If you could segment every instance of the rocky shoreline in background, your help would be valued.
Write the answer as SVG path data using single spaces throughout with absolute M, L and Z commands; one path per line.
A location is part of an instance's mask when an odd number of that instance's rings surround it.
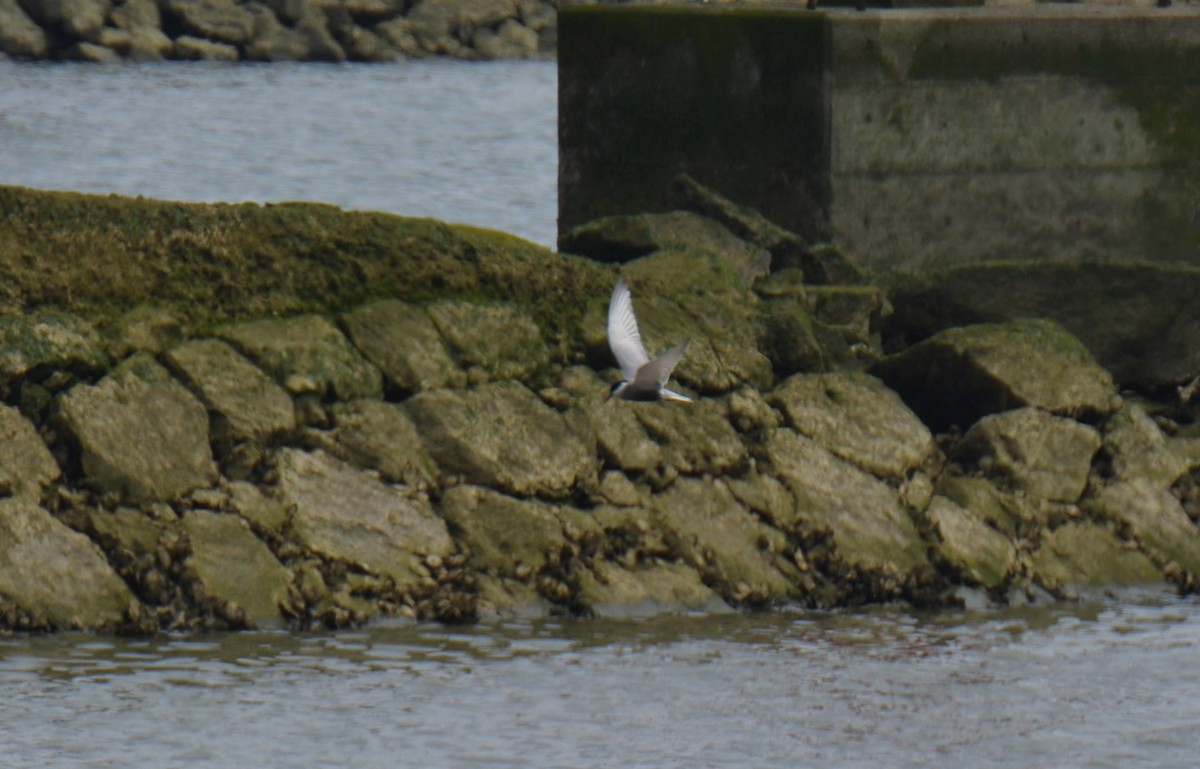
M 557 45 L 557 0 L 0 0 L 0 52 L 14 59 L 104 62 L 164 60 L 382 62 L 439 55 L 471 60 L 553 57 Z
M 1089 350 L 1055 321 L 1015 319 L 942 328 L 908 344 L 894 321 L 914 309 L 867 278 L 831 246 L 814 246 L 683 178 L 675 213 L 604 218 L 567 234 L 563 250 L 620 260 L 652 351 L 690 335 L 693 341 L 675 376 L 695 404 L 604 402 L 614 372 L 605 337 L 605 312 L 617 269 L 590 258 L 554 253 L 502 233 L 314 204 L 184 204 L 0 186 L 0 630 L 90 629 L 145 633 L 167 630 L 353 626 L 387 615 L 453 622 L 503 615 L 600 615 L 792 605 L 830 607 L 899 600 L 925 605 L 1070 597 L 1082 589 L 1151 584 L 1193 593 L 1200 582 L 1200 446 L 1195 405 L 1123 393 Z

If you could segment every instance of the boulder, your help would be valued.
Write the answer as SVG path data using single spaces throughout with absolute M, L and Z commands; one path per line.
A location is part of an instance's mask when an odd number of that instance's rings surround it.
M 19 0 L 20 4 L 33 20 L 48 30 L 61 33 L 71 39 L 94 41 L 103 27 L 112 6 L 111 0 Z
M 444 46 L 447 38 L 453 38 L 459 42 L 469 40 L 474 30 L 481 28 L 495 27 L 505 20 L 514 17 L 517 13 L 515 0 L 422 0 L 410 9 L 406 17 L 414 36 L 427 51 L 436 52 Z
M 445 491 L 437 511 L 455 531 L 461 542 L 472 553 L 471 564 L 475 569 L 494 575 L 529 582 L 551 564 L 557 564 L 567 549 L 567 543 L 562 524 L 552 505 L 534 500 L 520 500 L 478 486 L 457 486 Z
M 94 328 L 79 318 L 62 313 L 36 313 L 31 315 L 0 317 L 0 383 L 0 388 L 28 376 L 53 370 L 90 374 L 103 370 L 109 362 L 102 348 L 100 337 Z
M 598 561 L 589 569 L 580 570 L 577 601 L 596 616 L 619 618 L 636 617 L 684 611 L 712 613 L 727 609 L 727 605 L 718 593 L 703 583 L 697 570 L 684 563 L 658 563 L 628 568 L 607 561 Z
M 1161 488 L 1170 488 L 1182 477 L 1198 465 L 1196 439 L 1168 438 L 1142 407 L 1130 399 L 1125 399 L 1122 408 L 1112 414 L 1103 427 L 1103 449 L 1111 464 L 1111 472 L 1115 478 L 1125 481 L 1143 479 Z
M 273 376 L 286 390 L 295 395 L 311 393 L 326 399 L 351 400 L 358 398 L 381 398 L 383 391 L 382 373 L 356 350 L 331 321 L 319 315 L 303 315 L 284 319 L 261 319 L 218 329 L 217 334 Z
M 161 29 L 161 16 L 156 0 L 126 0 L 122 3 L 114 7 L 110 15 L 111 22 L 115 27 L 128 33 L 129 39 L 126 57 L 136 61 L 152 61 L 161 59 L 171 55 L 174 43 Z
M 69 60 L 97 64 L 112 64 L 119 63 L 122 59 L 122 51 L 127 51 L 129 47 L 128 33 L 118 30 L 112 36 L 105 34 L 105 29 L 101 34 L 102 43 L 79 42 L 62 51 L 60 55 Z M 119 50 L 114 50 L 110 45 Z
M 187 34 L 208 40 L 235 46 L 245 46 L 253 36 L 257 17 L 264 14 L 257 14 L 248 7 L 233 0 L 160 0 L 159 6 L 167 19 Z
M 375 25 L 373 31 L 398 51 L 408 57 L 416 57 L 429 52 L 423 49 L 414 34 L 412 24 L 407 18 L 399 17 Z
M 1029 565 L 1035 579 L 1045 588 L 1059 594 L 1072 587 L 1115 586 L 1131 586 L 1164 582 L 1162 573 L 1145 554 L 1130 547 L 1115 536 L 1109 527 L 1091 522 L 1070 522 L 1042 535 L 1040 547 L 1029 557 Z
M 212 339 L 191 340 L 172 349 L 165 356 L 165 361 L 212 414 L 212 441 L 217 442 L 250 442 L 265 443 L 275 435 L 295 429 L 295 409 L 291 398 L 269 377 L 226 343 Z
M 255 23 L 252 36 L 245 46 L 245 54 L 248 59 L 266 61 L 316 60 L 320 61 L 343 62 L 348 56 L 328 27 L 325 14 L 318 8 L 306 5 L 302 7 L 297 21 L 291 26 L 285 26 L 271 13 L 260 13 Z
M 35 502 L 40 501 L 44 489 L 61 476 L 61 470 L 41 437 L 31 423 L 14 408 L 0 403 L 0 496 L 10 496 L 29 499 Z
M 377 471 L 384 482 L 400 483 L 419 488 L 427 487 L 436 483 L 439 478 L 438 468 L 426 450 L 419 434 L 406 410 L 401 405 L 372 400 L 359 400 L 348 403 L 334 405 L 330 411 L 333 424 L 329 432 L 317 433 L 316 445 L 335 457 L 357 467 Z
M 1200 533 L 1175 496 L 1146 480 L 1138 480 L 1114 483 L 1106 487 L 1090 501 L 1090 508 L 1101 518 L 1122 527 L 1163 571 L 1164 575 L 1188 589 L 1195 590 L 1200 579 Z
M 341 321 L 353 343 L 364 356 L 381 370 L 391 386 L 405 393 L 465 384 L 465 378 L 447 350 L 441 335 L 426 309 L 395 300 L 384 300 L 364 305 L 342 316 Z
M 142 304 L 122 314 L 104 329 L 104 339 L 110 355 L 119 361 L 135 352 L 146 352 L 156 355 L 183 341 L 183 327 L 180 318 L 169 309 L 149 304 Z
M 519 17 L 525 25 L 536 32 L 541 32 L 556 25 L 557 21 L 557 11 L 554 5 L 544 0 L 518 0 Z
M 129 358 L 96 385 L 78 385 L 60 398 L 59 417 L 62 427 L 80 449 L 83 470 L 89 482 L 130 502 L 168 501 L 215 480 L 216 474 L 208 437 L 208 415 L 203 405 L 150 356 L 139 354 Z
M 288 520 L 288 509 L 278 500 L 269 496 L 253 484 L 243 481 L 231 481 L 226 486 L 229 498 L 228 509 L 248 522 L 254 531 L 261 536 L 271 539 L 277 538 L 285 528 Z
M 181 35 L 174 40 L 172 49 L 168 54 L 170 58 L 187 61 L 219 61 L 236 62 L 240 58 L 238 49 L 232 45 L 211 41 L 191 35 Z
M 273 627 L 282 625 L 280 606 L 286 601 L 291 577 L 289 572 L 275 557 L 267 546 L 251 532 L 248 524 L 238 516 L 201 510 L 187 512 L 182 521 L 182 529 L 187 534 L 191 552 L 184 564 L 184 572 L 192 582 L 191 589 L 194 598 L 200 605 L 213 607 L 234 626 Z
M 798 374 L 788 379 L 768 394 L 768 402 L 783 411 L 792 427 L 835 455 L 880 478 L 899 480 L 928 459 L 935 449 L 932 436 L 928 429 L 897 395 L 876 378 L 860 373 L 836 372 L 817 374 Z
M 820 555 L 825 570 L 849 569 L 868 581 L 872 590 L 881 595 L 898 595 L 903 577 L 926 566 L 925 546 L 912 520 L 901 504 L 896 492 L 883 482 L 827 451 L 814 441 L 791 430 L 782 428 L 771 432 L 766 441 L 765 452 L 772 473 L 789 487 L 797 500 L 797 526 L 812 532 L 827 534 L 833 546 L 832 552 Z
M 390 577 L 401 585 L 415 582 L 424 569 L 420 565 L 421 556 L 430 554 L 445 557 L 453 550 L 453 543 L 443 521 L 434 514 L 428 500 L 406 488 L 386 485 L 370 475 L 323 454 L 285 448 L 277 457 L 277 499 L 293 511 L 290 523 L 291 535 L 297 543 L 322 557 L 342 562 L 376 575 Z
M 566 497 L 579 481 L 595 477 L 597 461 L 594 439 L 572 430 L 562 415 L 547 406 L 525 387 L 515 382 L 495 382 L 467 391 L 440 390 L 420 393 L 406 402 L 405 406 L 429 452 L 444 473 L 459 475 L 468 482 L 503 490 L 522 496 Z
M 15 58 L 41 59 L 46 57 L 50 50 L 50 40 L 45 31 L 27 15 L 17 0 L 0 0 L 0 52 Z
M 11 628 L 14 624 L 23 629 L 79 628 L 93 630 L 112 629 L 123 623 L 136 608 L 137 602 L 126 585 L 109 565 L 96 545 L 84 535 L 70 529 L 30 499 L 0 499 L 0 615 Z M 14 623 L 9 607 L 16 608 L 18 622 Z
M 984 417 L 975 423 L 952 452 L 952 458 L 978 469 L 989 477 L 999 479 L 1032 497 L 1071 504 L 1078 502 L 1086 487 L 1094 458 L 1101 445 L 1100 435 L 1094 428 L 1069 419 L 1054 416 L 1038 409 L 1026 407 Z
M 944 472 L 938 479 L 935 488 L 936 494 L 943 496 L 980 518 L 990 526 L 1004 533 L 1012 539 L 1025 538 L 1036 538 L 1043 529 L 1046 522 L 1044 513 L 1034 500 L 999 489 L 985 478 L 977 477 L 967 477 Z
M 434 324 L 462 367 L 479 367 L 492 380 L 514 379 L 526 382 L 548 364 L 550 356 L 539 327 L 527 314 L 508 304 L 488 305 L 459 301 L 445 301 L 432 304 L 427 309 Z
M 778 603 L 799 598 L 801 593 L 791 552 L 784 534 L 760 521 L 743 506 L 721 480 L 681 478 L 668 489 L 654 498 L 654 507 L 673 547 L 687 563 L 704 575 L 706 584 L 715 585 L 730 603 L 755 605 Z
M 476 29 L 472 37 L 472 44 L 484 59 L 515 59 L 532 57 L 538 53 L 538 34 L 515 19 L 507 19 L 495 30 L 488 28 Z
M 582 422 L 584 431 L 595 435 L 600 455 L 608 465 L 629 473 L 643 473 L 655 471 L 663 464 L 663 450 L 655 441 L 651 440 L 637 415 L 638 409 L 627 402 L 605 398 L 609 387 L 589 369 L 577 366 L 564 373 L 564 386 L 576 395 L 572 408 L 565 414 L 569 425 Z
M 399 52 L 383 38 L 372 31 L 359 25 L 345 4 L 326 8 L 326 16 L 328 23 L 328 29 L 349 60 L 353 61 L 382 62 L 396 61 Z
M 613 408 L 632 410 L 646 431 L 661 448 L 666 463 L 680 473 L 693 475 L 706 474 L 718 475 L 745 466 L 749 459 L 746 445 L 726 417 L 726 403 L 715 399 L 704 399 L 695 403 L 685 404 L 661 402 L 645 403 L 620 401 L 608 404 Z
M 1001 588 L 1017 569 L 1017 557 L 1015 549 L 1008 537 L 986 524 L 981 516 L 942 496 L 934 496 L 924 514 L 938 540 L 937 550 L 942 559 L 969 584 L 975 585 L 994 591 Z
M 1018 320 L 1001 324 L 985 324 L 947 329 L 898 354 L 886 358 L 877 365 L 877 373 L 933 429 L 942 430 L 953 424 L 965 429 L 982 416 L 1022 406 L 1032 406 L 1054 414 L 1089 419 L 1103 417 L 1118 407 L 1120 402 L 1110 374 L 1098 365 L 1086 348 L 1058 324 L 1048 320 Z

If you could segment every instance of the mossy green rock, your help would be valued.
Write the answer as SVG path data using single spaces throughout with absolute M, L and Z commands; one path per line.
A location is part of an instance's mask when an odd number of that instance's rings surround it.
M 100 338 L 94 327 L 77 317 L 63 313 L 40 312 L 29 316 L 0 316 L 0 385 L 5 385 L 32 372 L 51 368 L 82 372 L 97 372 L 107 367 L 108 359 L 102 348 Z
M 610 562 L 598 561 L 591 569 L 581 570 L 579 580 L 580 584 L 576 600 L 596 615 L 616 618 L 684 611 L 698 611 L 713 612 L 727 609 L 727 605 L 719 594 L 703 583 L 699 572 L 693 567 L 680 563 L 656 563 L 629 569 Z
M 465 377 L 446 348 L 443 338 L 427 309 L 396 300 L 383 300 L 356 308 L 342 316 L 342 322 L 353 343 L 364 356 L 382 371 L 392 387 L 406 393 L 463 384 Z
M 530 316 L 510 304 L 484 304 L 456 301 L 432 303 L 427 309 L 435 325 L 461 365 L 466 368 L 477 367 L 483 370 L 491 380 L 513 379 L 526 382 L 549 363 L 550 353 L 538 326 Z
M 1130 400 L 1126 400 L 1121 408 L 1108 419 L 1103 429 L 1103 444 L 1106 455 L 1110 458 L 1113 476 L 1121 480 L 1131 481 L 1139 478 L 1146 479 L 1163 488 L 1168 488 L 1198 464 L 1194 441 L 1190 439 L 1168 438 L 1143 408 Z
M 336 404 L 329 410 L 333 425 L 328 432 L 321 434 L 319 445 L 332 455 L 357 467 L 378 471 L 384 481 L 418 487 L 424 487 L 436 483 L 439 478 L 439 469 L 428 453 L 412 420 L 403 406 L 376 400 L 359 400 L 346 403 Z
M 165 353 L 165 361 L 208 409 L 212 416 L 212 440 L 219 441 L 266 443 L 273 435 L 295 429 L 295 408 L 289 395 L 261 370 L 225 343 L 214 339 L 202 339 L 186 342 Z
M 652 403 L 620 402 L 611 405 L 632 410 L 649 435 L 661 446 L 666 464 L 683 474 L 720 474 L 744 465 L 748 458 L 747 449 L 740 436 L 726 417 L 726 404 L 716 399 L 704 399 L 692 404 L 661 402 Z
M 566 416 L 569 423 L 580 421 L 595 435 L 600 455 L 608 465 L 629 473 L 643 473 L 655 471 L 664 463 L 664 453 L 662 447 L 650 438 L 638 417 L 638 408 L 629 408 L 629 402 L 606 398 L 609 387 L 589 369 L 575 367 L 564 374 L 564 379 L 571 379 L 563 385 L 570 392 L 577 394 Z
M 231 481 L 226 486 L 228 493 L 228 509 L 245 519 L 257 533 L 263 536 L 275 538 L 281 534 L 288 521 L 288 510 L 282 503 L 266 494 L 254 484 L 244 481 Z
M 33 425 L 18 410 L 0 403 L 0 494 L 7 496 L 25 497 L 39 502 L 44 488 L 61 476 L 61 470 L 44 442 Z
M 478 486 L 457 486 L 446 491 L 437 510 L 472 554 L 472 565 L 479 569 L 495 575 L 511 578 L 518 577 L 518 567 L 523 567 L 529 571 L 520 575 L 524 581 L 542 571 L 548 563 L 557 562 L 567 545 L 561 521 L 552 505 L 534 500 L 520 500 Z
M 29 618 L 31 629 L 109 629 L 121 624 L 137 603 L 129 589 L 111 568 L 97 546 L 84 535 L 70 529 L 32 501 L 15 499 L 0 499 L 0 606 L 14 606 Z
M 390 577 L 402 585 L 415 580 L 419 573 L 419 556 L 427 554 L 448 555 L 454 547 L 444 522 L 434 514 L 428 500 L 401 487 L 388 486 L 368 474 L 322 454 L 286 449 L 278 454 L 278 499 L 292 509 L 290 524 L 291 535 L 297 543 L 321 556 L 350 564 L 371 573 Z
M 997 478 L 1033 497 L 1064 503 L 1077 503 L 1085 489 L 1094 458 L 1101 445 L 1100 435 L 1094 428 L 1069 419 L 1054 416 L 1038 409 L 1026 407 L 983 417 L 971 428 L 951 453 L 954 458 L 977 467 L 990 477 Z
M 289 392 L 295 394 L 314 393 L 323 398 L 346 400 L 371 397 L 378 398 L 383 394 L 382 374 L 356 350 L 331 321 L 319 315 L 302 315 L 284 319 L 263 319 L 224 327 L 218 330 L 218 334 L 274 377 Z
M 926 460 L 934 450 L 933 438 L 928 429 L 897 395 L 876 378 L 861 373 L 838 372 L 792 376 L 768 394 L 768 401 L 784 412 L 791 426 L 837 456 L 881 478 L 899 479 Z
M 183 517 L 181 525 L 189 540 L 191 553 L 184 565 L 185 571 L 194 581 L 192 592 L 200 603 L 216 602 L 221 605 L 221 613 L 234 624 L 255 627 L 274 627 L 282 624 L 280 606 L 287 597 L 290 574 L 262 541 L 251 532 L 248 524 L 236 515 L 197 510 L 191 511 Z
M 1168 491 L 1143 479 L 1115 483 L 1103 489 L 1092 502 L 1091 507 L 1100 516 L 1126 528 L 1150 557 L 1163 568 L 1165 574 L 1185 584 L 1195 584 L 1200 578 L 1200 532 L 1185 512 L 1178 499 Z
M 61 397 L 59 411 L 62 426 L 80 447 L 83 468 L 91 482 L 132 502 L 167 501 L 196 488 L 213 483 L 217 476 L 209 443 L 209 417 L 203 405 L 152 358 L 140 354 L 128 359 L 96 385 L 78 385 Z
M 938 550 L 942 558 L 971 583 L 992 590 L 999 589 L 1015 570 L 1017 561 L 1015 548 L 1007 537 L 985 523 L 979 515 L 962 507 L 945 497 L 935 495 L 925 511 L 925 516 L 939 539 Z
M 508 491 L 521 496 L 563 497 L 568 495 L 577 482 L 595 476 L 597 463 L 594 441 L 572 429 L 562 415 L 547 406 L 523 385 L 512 381 L 490 383 L 468 391 L 441 390 L 419 393 L 404 404 L 429 452 L 444 473 L 458 475 L 472 483 Z
M 999 489 L 986 478 L 944 474 L 938 480 L 935 487 L 936 493 L 944 496 L 983 519 L 987 524 L 1013 538 L 1030 534 L 1041 529 L 1044 518 L 1033 501 L 1009 491 Z
M 876 371 L 935 431 L 954 424 L 965 429 L 982 416 L 1022 406 L 1033 406 L 1058 415 L 1093 418 L 1106 415 L 1120 406 L 1111 375 L 1097 364 L 1088 349 L 1056 323 L 1049 320 L 1018 320 L 1001 324 L 984 324 L 948 329 L 896 355 L 882 360 Z
M 1085 522 L 1070 522 L 1044 534 L 1039 548 L 1030 556 L 1029 563 L 1035 578 L 1049 589 L 1056 590 L 1073 587 L 1150 584 L 1164 581 L 1162 573 L 1145 554 L 1131 548 L 1117 538 L 1107 526 Z
M 811 528 L 827 530 L 832 537 L 839 561 L 871 572 L 900 575 L 926 565 L 925 546 L 912 520 L 902 507 L 896 492 L 885 483 L 832 454 L 814 441 L 791 430 L 782 428 L 772 432 L 766 442 L 765 453 L 771 467 L 771 473 L 788 485 L 796 497 L 798 523 Z

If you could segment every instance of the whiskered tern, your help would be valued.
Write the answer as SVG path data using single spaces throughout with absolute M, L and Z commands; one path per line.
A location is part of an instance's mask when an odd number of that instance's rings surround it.
M 652 361 L 642 342 L 632 304 L 630 290 L 625 277 L 621 276 L 613 290 L 608 313 L 607 334 L 610 347 L 621 369 L 624 379 L 614 384 L 606 399 L 616 396 L 622 399 L 636 401 L 648 401 L 669 400 L 691 402 L 691 398 L 667 388 L 667 383 L 673 370 L 681 359 L 690 341 L 686 339 Z

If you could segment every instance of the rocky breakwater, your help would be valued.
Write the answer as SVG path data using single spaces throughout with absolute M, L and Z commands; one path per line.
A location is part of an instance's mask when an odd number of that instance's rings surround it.
M 890 356 L 878 355 L 890 301 L 833 248 L 809 246 L 756 216 L 685 182 L 679 212 L 594 221 L 564 239 L 569 249 L 620 258 L 651 350 L 689 335 L 694 340 L 676 376 L 696 404 L 604 402 L 614 372 L 603 327 L 616 267 L 552 252 L 500 233 L 317 205 L 194 205 L 0 188 L 0 626 L 7 629 L 89 628 L 130 632 L 279 625 L 342 627 L 389 615 L 456 622 L 500 614 L 597 614 L 783 605 L 834 606 L 897 600 L 932 606 L 972 598 L 1017 602 L 1098 585 L 1160 584 L 1193 591 L 1200 569 L 1198 441 L 1151 402 L 1123 396 L 1085 347 L 1053 321 L 1022 321 L 951 328 Z
M 81 60 L 95 62 L 179 60 L 262 61 L 356 61 L 379 62 L 438 55 L 474 60 L 552 56 L 556 48 L 557 0 L 0 0 L 0 53 L 19 59 Z

